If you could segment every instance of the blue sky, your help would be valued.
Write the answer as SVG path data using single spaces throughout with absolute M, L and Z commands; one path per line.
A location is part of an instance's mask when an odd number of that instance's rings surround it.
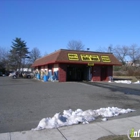
M 96 51 L 102 49 L 102 52 L 106 48 L 111 44 L 114 46 L 119 45 L 130 45 L 134 44 L 140 45 L 140 0 L 0 0 L 0 46 L 8 48 L 12 45 L 11 43 L 15 37 L 19 37 L 26 42 L 29 49 L 30 50 L 35 47 L 39 48 L 42 54 L 46 53 L 50 53 L 61 48 L 66 49 L 68 42 L 72 40 L 80 40 L 85 46 L 85 48 L 90 48 L 91 51 Z

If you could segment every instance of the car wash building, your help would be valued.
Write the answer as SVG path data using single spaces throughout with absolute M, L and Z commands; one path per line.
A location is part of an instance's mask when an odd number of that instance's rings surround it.
M 103 53 L 99 52 L 85 51 L 69 50 L 61 49 L 62 50 L 55 51 L 55 52 L 36 60 L 32 65 L 32 66 L 36 72 L 40 76 L 37 78 L 43 78 L 44 74 L 45 75 L 50 79 L 56 80 L 60 82 L 71 81 L 84 81 L 82 80 L 89 81 L 109 81 L 109 77 L 112 76 L 113 76 L 113 65 L 121 65 L 121 64 L 115 57 L 112 53 Z

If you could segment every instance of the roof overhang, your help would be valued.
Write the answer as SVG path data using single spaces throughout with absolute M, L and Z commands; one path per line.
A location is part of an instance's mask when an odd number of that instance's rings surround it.
M 35 61 L 33 65 L 31 66 L 34 67 L 44 66 L 46 65 L 58 63 L 77 64 L 82 64 L 84 65 L 90 63 L 94 63 L 96 65 L 113 65 L 120 66 L 122 65 L 116 58 L 112 53 L 101 53 L 97 52 L 81 51 L 64 50 L 60 50 L 58 51 L 53 53 L 47 56 L 41 58 Z

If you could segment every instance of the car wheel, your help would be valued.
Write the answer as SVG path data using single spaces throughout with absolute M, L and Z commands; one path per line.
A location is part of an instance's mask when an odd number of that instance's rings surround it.
M 31 78 L 30 74 L 29 76 L 28 74 L 27 78 Z
M 13 79 L 16 79 L 18 77 L 15 75 L 14 74 Z

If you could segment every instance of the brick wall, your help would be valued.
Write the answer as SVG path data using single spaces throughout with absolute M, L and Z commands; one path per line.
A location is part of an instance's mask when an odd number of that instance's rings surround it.
M 100 66 L 95 66 L 97 65 L 93 66 L 92 75 L 92 81 L 101 81 L 101 71 Z
M 59 81 L 60 82 L 65 82 L 66 80 L 66 65 L 64 64 L 59 64 L 59 75 L 58 73 L 59 79 L 58 77 Z
M 113 76 L 113 66 L 108 66 L 107 71 L 107 81 L 109 81 L 109 76 Z
M 92 77 L 92 81 L 101 81 L 101 66 L 97 66 L 99 65 L 95 66 L 97 65 L 93 66 Z M 113 76 L 113 66 L 105 66 L 107 67 L 106 71 L 107 69 L 106 78 L 102 81 L 109 81 L 109 76 Z

